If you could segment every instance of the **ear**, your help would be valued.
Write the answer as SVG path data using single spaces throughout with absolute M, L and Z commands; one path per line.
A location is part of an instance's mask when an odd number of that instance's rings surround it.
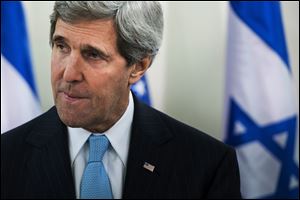
M 131 85 L 137 82 L 144 74 L 150 66 L 152 58 L 151 60 L 150 56 L 147 56 L 140 61 L 132 65 L 129 80 L 129 84 Z

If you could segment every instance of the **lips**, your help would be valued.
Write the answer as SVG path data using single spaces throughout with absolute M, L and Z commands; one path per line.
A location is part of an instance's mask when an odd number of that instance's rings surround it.
M 86 97 L 79 95 L 70 93 L 62 92 L 61 93 L 65 101 L 71 103 L 79 102 L 81 100 L 86 99 Z
M 68 93 L 64 92 L 64 96 L 65 95 L 70 98 L 85 98 L 79 95 Z

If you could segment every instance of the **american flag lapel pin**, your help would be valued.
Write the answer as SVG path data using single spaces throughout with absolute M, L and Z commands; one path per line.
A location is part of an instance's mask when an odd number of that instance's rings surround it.
M 153 172 L 155 168 L 156 167 L 152 165 L 146 162 L 145 162 L 143 166 L 144 168 L 152 172 Z

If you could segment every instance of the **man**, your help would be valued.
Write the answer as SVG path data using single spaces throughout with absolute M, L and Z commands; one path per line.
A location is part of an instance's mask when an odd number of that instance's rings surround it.
M 52 46 L 51 79 L 55 106 L 39 117 L 1 136 L 1 198 L 8 198 L 205 198 L 240 198 L 238 166 L 234 150 L 209 136 L 139 102 L 130 92 L 130 86 L 139 80 L 150 66 L 160 46 L 163 29 L 163 19 L 161 7 L 158 2 L 60 2 L 55 2 L 54 11 L 51 17 L 51 26 L 50 41 Z

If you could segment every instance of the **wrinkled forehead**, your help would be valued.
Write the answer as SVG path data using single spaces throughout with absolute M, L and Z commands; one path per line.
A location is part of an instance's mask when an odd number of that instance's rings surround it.
M 79 35 L 89 37 L 102 37 L 106 36 L 108 40 L 109 39 L 117 36 L 116 31 L 114 24 L 114 21 L 111 19 L 107 19 L 87 20 L 83 20 L 72 22 L 66 22 L 59 18 L 56 23 L 55 28 L 54 34 L 62 33 L 66 33 L 74 35 Z
M 113 20 L 111 19 L 84 20 L 74 22 L 70 23 L 71 22 L 66 22 L 58 18 L 56 25 L 54 33 L 51 39 L 58 37 L 58 36 L 64 38 L 75 46 L 86 45 L 100 46 L 110 51 L 117 51 L 117 36 Z

